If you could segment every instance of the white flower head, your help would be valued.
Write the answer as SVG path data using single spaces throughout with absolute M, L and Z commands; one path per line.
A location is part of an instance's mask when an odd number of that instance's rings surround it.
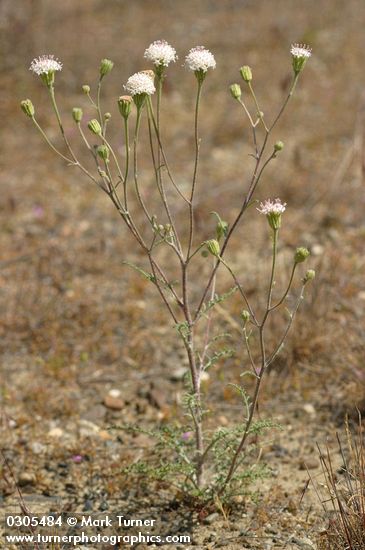
M 206 73 L 209 68 L 215 69 L 216 65 L 215 59 L 212 53 L 208 50 L 202 46 L 198 46 L 191 49 L 187 55 L 185 59 L 185 64 L 190 70 L 195 72 L 200 71 Z
M 312 50 L 309 46 L 302 44 L 293 44 L 290 51 L 291 55 L 295 58 L 309 58 L 312 54 Z
M 158 40 L 151 43 L 144 53 L 144 57 L 149 60 L 152 61 L 155 66 L 160 66 L 167 67 L 171 62 L 175 62 L 178 58 L 175 49 L 169 44 L 164 40 Z
M 62 70 L 62 63 L 60 63 L 58 59 L 53 56 L 55 55 L 43 55 L 39 57 L 32 60 L 29 70 L 33 72 L 38 75 L 47 74 L 49 73 Z
M 124 85 L 125 90 L 132 96 L 143 94 L 151 95 L 155 92 L 155 88 L 152 76 L 151 76 L 145 72 L 139 72 L 132 75 L 127 81 L 126 85 Z
M 282 214 L 286 209 L 286 203 L 282 203 L 280 199 L 278 198 L 274 200 L 268 199 L 263 202 L 260 203 L 260 208 L 256 209 L 261 213 L 265 215 L 268 215 L 272 213 L 277 214 Z
M 311 56 L 312 52 L 311 48 L 309 46 L 302 44 L 293 44 L 290 51 L 292 56 L 292 63 L 295 75 L 297 76 L 303 69 L 309 57 Z
M 286 210 L 286 203 L 282 203 L 280 199 L 278 198 L 274 200 L 268 199 L 260 203 L 260 208 L 257 208 L 258 211 L 266 216 L 269 224 L 272 229 L 276 231 L 281 227 L 281 217 L 282 213 Z

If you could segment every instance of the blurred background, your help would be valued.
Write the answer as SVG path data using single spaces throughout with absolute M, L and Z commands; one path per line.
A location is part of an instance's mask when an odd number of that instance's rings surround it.
M 252 166 L 250 129 L 229 92 L 229 84 L 240 80 L 239 69 L 244 63 L 252 67 L 256 92 L 265 115 L 271 120 L 285 95 L 291 76 L 290 45 L 294 42 L 309 44 L 313 49 L 294 96 L 274 135 L 285 143 L 285 149 L 267 171 L 257 198 L 278 197 L 289 204 L 281 237 L 282 271 L 277 284 L 284 283 L 294 246 L 308 246 L 312 254 L 311 264 L 318 274 L 286 347 L 273 367 L 263 393 L 263 406 L 284 415 L 295 413 L 299 431 L 309 429 L 299 407 L 302 402 L 310 403 L 317 415 L 317 429 L 329 430 L 357 407 L 364 410 L 364 261 L 364 46 L 365 6 L 363 0 L 221 0 L 217 1 L 121 0 L 63 0 L 0 0 L 1 57 L 0 105 L 2 126 L 0 216 L 0 320 L 4 408 L 14 427 L 6 432 L 7 448 L 16 455 L 19 471 L 25 459 L 39 466 L 40 456 L 62 456 L 80 452 L 69 422 L 80 419 L 102 428 L 122 412 L 126 418 L 166 419 L 174 415 L 174 383 L 168 378 L 182 359 L 179 346 L 153 289 L 120 261 L 125 257 L 140 263 L 139 252 L 106 197 L 82 176 L 53 155 L 19 108 L 20 99 L 32 98 L 39 121 L 55 143 L 61 143 L 44 86 L 28 69 L 32 58 L 50 52 L 63 62 L 63 71 L 57 75 L 58 102 L 72 143 L 79 144 L 70 113 L 73 106 L 82 106 L 87 120 L 93 116 L 80 86 L 88 83 L 94 92 L 101 58 L 112 58 L 116 66 L 104 82 L 102 109 L 111 112 L 110 133 L 122 155 L 121 123 L 115 102 L 130 74 L 149 67 L 143 58 L 144 49 L 154 40 L 165 39 L 175 47 L 180 59 L 168 72 L 162 117 L 168 153 L 182 188 L 192 170 L 194 78 L 182 65 L 188 49 L 202 44 L 214 53 L 218 67 L 205 79 L 201 124 L 202 142 L 197 224 L 201 240 L 212 237 L 215 222 L 208 212 L 218 209 L 223 218 L 231 220 L 237 211 Z M 234 240 L 228 257 L 245 279 L 250 295 L 255 299 L 266 280 L 265 263 L 269 261 L 267 227 L 253 209 Z M 123 407 L 113 411 L 101 404 L 110 389 L 118 389 Z M 148 190 L 151 176 L 141 147 L 141 171 L 147 199 L 154 201 Z M 140 390 L 156 377 L 164 377 L 157 397 Z M 235 303 L 226 303 L 228 324 L 240 313 Z M 221 399 L 221 386 L 210 380 L 212 401 Z M 226 376 L 232 382 L 239 376 L 239 358 Z M 77 426 L 79 437 L 92 437 L 86 423 Z M 223 290 L 231 283 L 223 278 Z M 49 440 L 52 447 L 41 448 Z M 105 443 L 93 442 L 98 449 Z

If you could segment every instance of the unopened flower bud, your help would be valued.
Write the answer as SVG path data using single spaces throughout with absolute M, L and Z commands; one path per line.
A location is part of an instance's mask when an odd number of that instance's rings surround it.
M 82 88 L 83 93 L 86 95 L 90 93 L 90 86 L 88 85 L 83 85 Z
M 219 256 L 220 252 L 220 246 L 218 241 L 214 239 L 212 239 L 205 242 L 207 249 L 211 254 L 215 256 Z
M 109 148 L 104 144 L 101 145 L 97 147 L 97 152 L 100 157 L 106 162 L 110 161 L 109 160 Z
M 72 116 L 74 120 L 76 123 L 80 123 L 82 119 L 83 116 L 83 112 L 81 108 L 76 108 L 76 107 L 72 109 Z
M 90 120 L 88 124 L 88 129 L 89 127 L 90 131 L 97 135 L 101 135 L 102 131 L 101 127 L 98 121 L 99 120 L 93 119 L 91 120 Z
M 277 152 L 282 151 L 284 147 L 284 143 L 281 141 L 277 141 L 274 145 L 274 151 Z
M 133 100 L 132 96 L 126 95 L 122 96 L 120 96 L 118 100 L 118 106 L 121 116 L 126 119 L 129 117 L 131 110 Z
M 101 62 L 100 67 L 100 77 L 102 78 L 110 72 L 111 72 L 112 68 L 113 68 L 114 64 L 111 60 L 107 59 L 103 59 Z
M 226 221 L 219 219 L 218 224 L 217 222 L 216 230 L 217 240 L 219 241 L 221 238 L 226 236 L 228 231 L 228 224 Z
M 21 101 L 21 108 L 22 110 L 28 117 L 33 118 L 35 113 L 35 110 L 32 102 L 30 99 L 26 99 L 26 100 Z
M 249 311 L 248 311 L 244 309 L 241 313 L 241 317 L 245 325 L 250 319 L 250 315 Z
M 303 277 L 303 282 L 304 284 L 314 279 L 315 277 L 315 270 L 312 269 L 308 269 L 306 273 L 304 279 Z
M 300 263 L 304 262 L 307 259 L 310 254 L 309 250 L 307 248 L 303 247 L 299 247 L 298 249 L 297 247 L 294 257 L 294 262 L 296 263 Z
M 241 97 L 241 88 L 239 84 L 235 83 L 230 86 L 230 91 L 233 98 L 239 100 Z
M 106 112 L 104 115 L 104 119 L 105 121 L 109 121 L 111 118 L 111 114 L 110 112 Z
M 248 66 L 243 66 L 242 68 L 241 66 L 240 73 L 241 75 L 243 80 L 247 83 L 249 83 L 252 79 L 252 72 L 250 67 Z

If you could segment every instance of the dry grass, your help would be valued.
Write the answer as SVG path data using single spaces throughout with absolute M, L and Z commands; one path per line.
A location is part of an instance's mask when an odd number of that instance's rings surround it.
M 343 463 L 339 469 L 336 468 L 331 457 L 329 450 L 321 454 L 321 460 L 325 481 L 325 490 L 320 498 L 328 521 L 328 525 L 325 531 L 319 536 L 318 545 L 320 550 L 362 550 L 365 546 L 365 454 L 364 431 L 360 415 L 357 434 L 353 436 L 348 429 L 347 450 L 338 439 L 340 453 Z

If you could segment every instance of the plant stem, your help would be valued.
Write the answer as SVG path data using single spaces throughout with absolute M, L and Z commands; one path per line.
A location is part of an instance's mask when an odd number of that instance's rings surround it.
M 198 85 L 195 108 L 194 126 L 195 148 L 195 158 L 194 165 L 193 178 L 190 198 L 189 205 L 189 219 L 190 223 L 189 234 L 189 239 L 187 255 L 186 257 L 189 258 L 192 245 L 193 241 L 194 231 L 194 207 L 193 203 L 196 186 L 198 169 L 199 161 L 199 152 L 200 148 L 199 139 L 199 127 L 198 123 L 199 119 L 199 108 L 201 96 L 202 86 L 202 81 L 198 78 Z

